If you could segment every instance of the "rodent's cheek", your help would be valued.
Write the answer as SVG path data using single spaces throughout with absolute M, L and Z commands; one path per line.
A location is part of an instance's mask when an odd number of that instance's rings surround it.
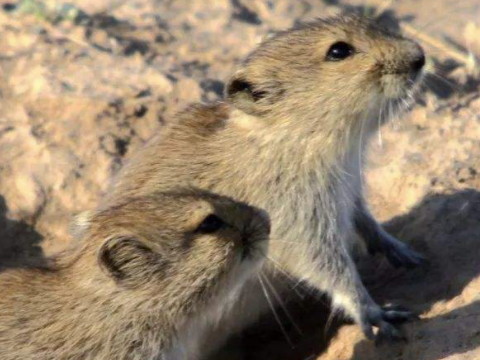
M 384 96 L 390 99 L 396 99 L 401 98 L 407 95 L 407 92 L 411 87 L 408 80 L 408 76 L 401 74 L 387 74 L 382 76 L 381 81 L 382 88 Z
M 237 246 L 230 240 L 225 239 L 220 236 L 208 236 L 210 237 L 205 237 L 192 248 L 189 253 L 190 255 L 190 260 L 193 265 L 201 267 L 205 271 L 209 271 L 210 267 L 224 266 L 232 261 L 231 260 L 236 254 L 240 252 Z
M 224 241 L 217 245 L 216 254 L 216 262 L 215 260 L 216 265 L 225 267 L 227 269 L 237 262 L 241 257 L 242 251 L 242 247 L 238 245 L 236 241 L 230 241 L 226 242 Z
M 239 247 L 243 246 L 242 241 L 242 236 L 240 232 L 236 229 L 232 228 L 227 228 L 222 231 L 220 235 L 225 243 L 233 247 Z

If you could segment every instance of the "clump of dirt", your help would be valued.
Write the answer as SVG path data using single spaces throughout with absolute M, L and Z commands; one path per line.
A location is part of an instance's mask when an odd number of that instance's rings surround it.
M 459 7 L 446 0 L 432 1 L 370 1 L 368 7 L 360 1 L 276 0 L 221 0 L 208 2 L 197 0 L 156 1 L 152 0 L 120 1 L 0 0 L 0 202 L 0 267 L 20 266 L 27 260 L 39 261 L 69 244 L 68 226 L 72 215 L 94 206 L 125 159 L 163 126 L 173 114 L 191 102 L 221 99 L 225 80 L 239 60 L 272 31 L 288 28 L 299 21 L 353 9 L 369 14 L 382 13 L 381 21 L 394 21 L 410 35 L 417 38 L 431 56 L 430 65 L 433 74 L 427 77 L 425 91 L 409 114 L 384 127 L 371 147 L 367 178 L 371 207 L 391 232 L 428 256 L 429 266 L 408 271 L 393 269 L 381 258 L 363 260 L 365 280 L 378 302 L 399 302 L 421 313 L 421 320 L 404 326 L 409 343 L 376 346 L 365 340 L 355 325 L 340 326 L 340 320 L 330 321 L 326 301 L 300 289 L 300 301 L 292 301 L 291 312 L 300 332 L 282 315 L 289 342 L 270 315 L 245 332 L 242 340 L 232 342 L 218 357 L 228 359 L 401 359 L 405 360 L 480 359 L 480 85 L 473 54 L 480 51 L 478 18 L 480 7 L 476 0 L 464 0 Z

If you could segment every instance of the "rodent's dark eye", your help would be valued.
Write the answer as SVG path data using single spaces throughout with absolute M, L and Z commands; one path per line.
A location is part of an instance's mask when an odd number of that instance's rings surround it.
M 202 221 L 195 231 L 196 232 L 206 234 L 214 233 L 226 225 L 224 221 L 217 216 L 213 214 L 210 214 Z
M 331 61 L 339 61 L 344 59 L 354 54 L 355 49 L 349 44 L 342 41 L 333 44 L 329 49 L 326 56 L 326 60 Z

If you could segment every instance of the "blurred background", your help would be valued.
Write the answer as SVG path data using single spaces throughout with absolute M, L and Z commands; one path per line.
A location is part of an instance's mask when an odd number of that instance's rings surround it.
M 271 32 L 288 28 L 300 21 L 352 11 L 375 17 L 381 22 L 400 29 L 423 46 L 428 56 L 426 81 L 411 112 L 384 126 L 371 146 L 367 175 L 370 203 L 374 212 L 390 231 L 427 255 L 430 261 L 429 267 L 409 271 L 393 269 L 380 258 L 364 264 L 366 281 L 377 300 L 400 302 L 422 312 L 423 320 L 406 326 L 410 343 L 376 347 L 365 340 L 356 326 L 340 326 L 341 320 L 330 315 L 326 301 L 301 288 L 291 301 L 288 317 L 280 310 L 283 331 L 272 316 L 268 316 L 229 344 L 217 359 L 328 359 L 337 360 L 400 359 L 405 360 L 480 359 L 480 47 L 480 0 L 373 0 L 369 1 L 301 0 L 79 0 L 0 0 L 0 268 L 17 267 L 32 260 L 41 263 L 45 257 L 65 247 L 70 240 L 68 230 L 72 214 L 93 208 L 124 160 L 188 103 L 216 101 L 222 98 L 224 82 L 240 60 Z

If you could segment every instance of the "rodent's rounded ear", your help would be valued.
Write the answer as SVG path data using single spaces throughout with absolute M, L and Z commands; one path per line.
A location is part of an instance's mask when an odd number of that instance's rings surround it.
M 255 84 L 246 79 L 244 74 L 240 73 L 236 73 L 227 83 L 225 93 L 225 98 L 237 108 L 248 114 L 254 115 L 254 114 L 258 113 L 257 105 L 256 103 L 266 95 L 266 93 L 255 88 Z
M 165 264 L 161 256 L 147 245 L 136 239 L 131 237 L 114 237 L 107 240 L 100 249 L 98 259 L 101 267 L 117 282 L 127 285 L 136 286 L 149 280 L 149 275 L 161 273 L 161 269 Z

